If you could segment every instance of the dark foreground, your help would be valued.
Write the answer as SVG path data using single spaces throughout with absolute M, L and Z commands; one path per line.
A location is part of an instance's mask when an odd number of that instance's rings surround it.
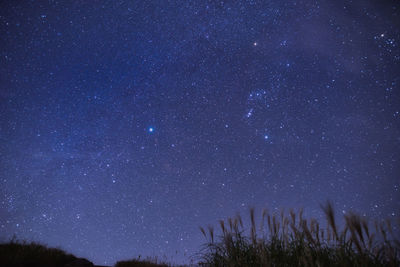
M 304 219 L 301 209 L 298 213 L 291 211 L 287 215 L 283 211 L 279 214 L 269 214 L 265 209 L 262 213 L 260 223 L 256 223 L 254 210 L 250 210 L 250 227 L 244 227 L 240 216 L 220 222 L 220 231 L 216 231 L 210 226 L 206 229 L 200 228 L 207 241 L 203 248 L 197 255 L 198 261 L 197 265 L 207 267 L 297 267 L 353 267 L 357 266 L 362 267 L 395 267 L 400 266 L 400 245 L 399 238 L 400 220 L 382 220 L 371 223 L 365 218 L 352 213 L 345 214 L 343 228 L 338 227 L 332 206 L 328 203 L 322 207 L 327 219 L 324 226 L 314 219 Z M 0 245 L 0 267 L 98 267 L 86 259 L 78 258 L 59 249 L 49 248 L 41 244 L 12 241 Z M 114 267 L 168 267 L 173 265 L 166 263 L 161 263 L 154 260 L 147 260 L 133 259 L 133 260 L 117 262 Z
M 109 266 L 105 266 L 95 265 L 87 259 L 79 258 L 71 254 L 69 254 L 60 249 L 54 248 L 49 248 L 43 245 L 36 243 L 21 242 L 13 240 L 7 243 L 0 244 L 0 266 L 3 267 L 111 267 Z M 148 261 L 131 260 L 129 261 L 122 261 L 117 263 L 114 267 L 166 267 L 169 265 L 163 264 L 159 264 Z

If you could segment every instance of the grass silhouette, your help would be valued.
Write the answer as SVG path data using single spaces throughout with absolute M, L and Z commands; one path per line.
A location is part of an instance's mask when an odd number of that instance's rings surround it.
M 266 210 L 262 211 L 260 224 L 257 226 L 254 209 L 250 209 L 250 226 L 246 230 L 241 215 L 219 221 L 220 234 L 217 234 L 212 225 L 206 228 L 200 227 L 200 230 L 206 239 L 201 251 L 196 255 L 199 259 L 197 266 L 216 267 L 237 267 L 241 266 L 274 267 L 286 266 L 291 267 L 304 267 L 313 266 L 328 267 L 335 266 L 339 267 L 354 266 L 366 267 L 373 266 L 400 266 L 400 243 L 396 235 L 399 231 L 393 228 L 390 220 L 375 222 L 371 224 L 364 218 L 354 213 L 345 214 L 343 227 L 339 228 L 331 202 L 321 206 L 326 218 L 326 223 L 321 223 L 314 219 L 304 219 L 302 210 L 295 212 L 291 209 L 287 215 L 282 211 L 278 214 L 271 214 Z M 80 260 L 73 255 L 67 253 L 60 249 L 50 248 L 34 242 L 30 243 L 18 241 L 14 238 L 6 243 L 0 244 L 0 266 L 15 267 L 58 267 L 73 266 L 74 261 Z M 140 259 L 140 257 L 135 259 L 117 262 L 114 267 L 164 267 L 173 266 L 172 264 L 161 262 L 155 258 Z M 400 225 L 400 221 L 396 222 Z
M 207 230 L 201 227 L 200 229 L 207 241 L 199 255 L 200 259 L 199 266 L 261 266 L 269 267 L 286 266 L 290 267 L 299 266 L 358 266 L 362 267 L 375 266 L 400 266 L 400 242 L 395 237 L 391 222 L 387 220 L 381 223 L 375 222 L 373 230 L 366 219 L 353 213 L 344 215 L 345 226 L 340 230 L 337 224 L 332 206 L 329 202 L 325 205 L 321 206 L 326 216 L 327 225 L 324 230 L 316 219 L 303 219 L 303 209 L 296 214 L 292 209 L 287 216 L 282 210 L 279 216 L 270 214 L 263 209 L 259 231 L 256 226 L 254 209 L 250 209 L 250 228 L 247 235 L 240 214 L 225 221 L 218 221 L 222 232 L 217 238 L 213 227 L 209 226 Z

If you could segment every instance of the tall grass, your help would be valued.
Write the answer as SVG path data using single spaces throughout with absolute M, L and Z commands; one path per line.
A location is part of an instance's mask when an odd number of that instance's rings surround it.
M 254 208 L 250 210 L 250 228 L 246 230 L 243 224 L 242 218 L 238 215 L 225 221 L 219 221 L 221 232 L 217 237 L 214 228 L 210 226 L 206 229 L 199 227 L 207 241 L 200 254 L 199 266 L 272 266 L 305 266 L 336 266 L 340 267 L 349 266 L 400 266 L 400 242 L 396 238 L 390 221 L 375 222 L 373 228 L 365 218 L 352 213 L 344 215 L 344 226 L 339 229 L 332 206 L 329 202 L 321 207 L 325 214 L 327 222 L 324 227 L 316 219 L 304 219 L 302 210 L 296 213 L 292 209 L 287 215 L 282 211 L 279 215 L 270 213 L 266 210 L 262 210 L 260 226 L 256 225 Z

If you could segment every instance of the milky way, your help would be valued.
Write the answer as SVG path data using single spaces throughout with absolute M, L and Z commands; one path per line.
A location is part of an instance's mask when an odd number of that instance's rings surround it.
M 67 1 L 44 1 L 2 1 L 0 8 L 0 237 L 2 242 L 15 235 L 20 239 L 37 241 L 61 248 L 99 264 L 113 264 L 116 260 L 151 255 L 165 256 L 177 262 L 187 262 L 205 240 L 198 228 L 239 213 L 246 213 L 250 207 L 275 209 L 304 207 L 309 216 L 321 217 L 319 204 L 331 199 L 338 215 L 353 210 L 371 218 L 396 217 L 400 214 L 400 48 L 399 1 Z

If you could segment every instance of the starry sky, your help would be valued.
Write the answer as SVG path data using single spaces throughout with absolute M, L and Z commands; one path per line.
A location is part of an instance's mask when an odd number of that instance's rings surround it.
M 61 248 L 99 264 L 112 264 L 117 260 L 150 255 L 164 256 L 179 262 L 187 262 L 204 241 L 199 228 L 240 212 L 245 214 L 250 207 L 274 209 L 304 207 L 311 216 L 320 216 L 320 204 L 330 198 L 339 214 L 353 210 L 371 218 L 396 217 L 400 214 L 400 17 L 399 1 L 280 1 L 276 0 L 216 1 L 99 1 L 82 1 L 0 1 L 0 240 L 8 240 L 15 234 L 19 239 L 33 240 Z

